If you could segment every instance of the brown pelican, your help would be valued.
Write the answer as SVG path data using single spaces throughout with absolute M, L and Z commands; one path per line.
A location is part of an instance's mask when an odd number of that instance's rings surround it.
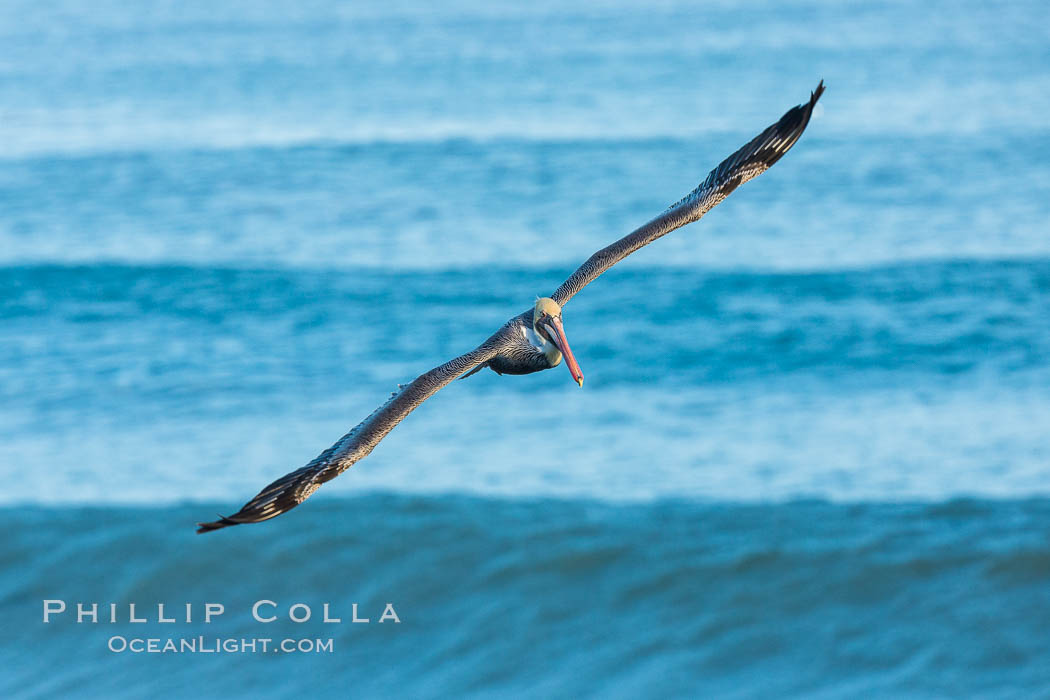
M 467 377 L 487 367 L 500 374 L 527 374 L 556 367 L 564 360 L 574 380 L 582 387 L 584 377 L 567 341 L 562 318 L 563 307 L 573 296 L 617 262 L 646 245 L 680 227 L 696 221 L 740 185 L 767 170 L 789 150 L 801 136 L 824 89 L 822 80 L 807 102 L 791 109 L 780 119 L 718 165 L 693 192 L 638 229 L 592 255 L 551 296 L 538 299 L 533 308 L 515 316 L 478 347 L 423 374 L 394 393 L 389 400 L 309 464 L 274 481 L 234 514 L 212 522 L 199 524 L 198 534 L 233 525 L 260 522 L 277 516 L 297 506 L 322 485 L 367 456 L 388 433 L 425 400 L 458 377 Z

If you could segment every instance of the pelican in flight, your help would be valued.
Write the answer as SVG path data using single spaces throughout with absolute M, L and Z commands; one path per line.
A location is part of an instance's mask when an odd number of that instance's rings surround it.
M 230 526 L 266 521 L 297 507 L 320 487 L 368 455 L 387 434 L 424 401 L 458 377 L 466 378 L 486 367 L 500 374 L 528 374 L 556 367 L 564 361 L 574 381 L 582 387 L 584 376 L 567 340 L 563 322 L 563 308 L 572 297 L 617 262 L 646 245 L 671 232 L 702 217 L 741 184 L 763 173 L 781 158 L 800 138 L 824 89 L 822 80 L 806 102 L 791 109 L 776 122 L 718 165 L 694 191 L 636 230 L 592 255 L 549 297 L 539 298 L 530 309 L 510 319 L 478 347 L 423 374 L 394 393 L 389 400 L 309 464 L 270 483 L 236 513 L 213 522 L 199 523 L 198 534 Z

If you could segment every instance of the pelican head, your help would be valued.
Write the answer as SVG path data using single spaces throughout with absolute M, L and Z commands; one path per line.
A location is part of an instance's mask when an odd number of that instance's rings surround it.
M 550 362 L 552 367 L 556 366 L 564 355 L 568 368 L 574 380 L 582 387 L 583 383 L 583 375 L 575 359 L 564 333 L 562 321 L 562 309 L 553 299 L 544 297 L 536 300 L 533 317 L 533 330 L 544 343 L 543 350 Z

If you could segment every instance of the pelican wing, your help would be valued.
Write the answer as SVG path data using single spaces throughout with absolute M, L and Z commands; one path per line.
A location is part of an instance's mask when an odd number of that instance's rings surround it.
M 402 387 L 385 403 L 338 441 L 305 466 L 284 476 L 269 484 L 236 513 L 213 522 L 199 523 L 197 533 L 204 533 L 234 525 L 259 522 L 275 517 L 299 505 L 324 483 L 334 478 L 370 453 L 381 440 L 411 412 L 428 398 L 459 376 L 492 359 L 505 341 L 506 326 L 477 348 L 429 371 Z
M 807 103 L 796 106 L 784 114 L 782 118 L 718 165 L 694 191 L 658 216 L 623 238 L 595 253 L 566 280 L 551 297 L 562 306 L 588 284 L 616 263 L 644 246 L 680 227 L 698 220 L 740 185 L 767 170 L 795 144 L 806 128 L 816 104 L 825 89 L 821 80 Z

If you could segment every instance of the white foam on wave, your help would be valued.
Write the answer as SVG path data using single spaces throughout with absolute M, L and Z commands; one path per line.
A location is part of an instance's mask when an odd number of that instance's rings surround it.
M 731 100 L 732 106 L 712 109 L 709 100 L 679 96 L 663 102 L 657 94 L 641 115 L 631 99 L 614 99 L 595 93 L 591 109 L 568 104 L 508 105 L 507 110 L 478 115 L 459 112 L 452 108 L 430 113 L 366 116 L 280 109 L 271 112 L 202 110 L 196 107 L 177 116 L 156 111 L 149 104 L 96 107 L 22 109 L 10 106 L 0 109 L 0 160 L 42 157 L 79 157 L 117 153 L 307 147 L 352 147 L 392 144 L 439 144 L 451 141 L 485 142 L 514 141 L 547 143 L 681 140 L 690 141 L 734 135 L 744 138 L 779 114 L 790 103 L 761 101 L 751 95 Z M 1045 114 L 1050 112 L 1050 76 L 1030 76 L 1009 81 L 974 81 L 962 87 L 931 81 L 908 92 L 873 91 L 841 81 L 827 99 L 834 103 L 819 105 L 811 130 L 830 137 L 901 136 L 964 136 L 995 132 L 1046 132 Z M 805 95 L 802 84 L 795 99 Z
M 1050 421 L 1050 404 L 1044 391 L 971 384 L 934 390 L 901 386 L 814 392 L 787 391 L 788 381 L 779 390 L 765 386 L 692 387 L 682 392 L 646 388 L 544 391 L 538 404 L 515 393 L 484 392 L 470 400 L 433 401 L 396 429 L 371 456 L 322 490 L 331 495 L 378 491 L 418 494 L 463 493 L 506 499 L 579 498 L 616 502 L 677 498 L 742 502 L 762 502 L 814 497 L 838 501 L 938 501 L 961 496 L 1020 498 L 1050 495 L 1050 450 L 1043 430 Z M 232 415 L 220 420 L 175 420 L 151 426 L 100 425 L 95 418 L 55 436 L 24 432 L 0 446 L 0 463 L 22 465 L 0 497 L 1 504 L 171 503 L 186 501 L 228 502 L 234 508 L 271 480 L 305 463 L 349 426 L 368 402 L 357 396 L 340 415 Z M 535 407 L 556 401 L 563 420 L 545 423 L 544 443 L 557 448 L 536 452 Z

